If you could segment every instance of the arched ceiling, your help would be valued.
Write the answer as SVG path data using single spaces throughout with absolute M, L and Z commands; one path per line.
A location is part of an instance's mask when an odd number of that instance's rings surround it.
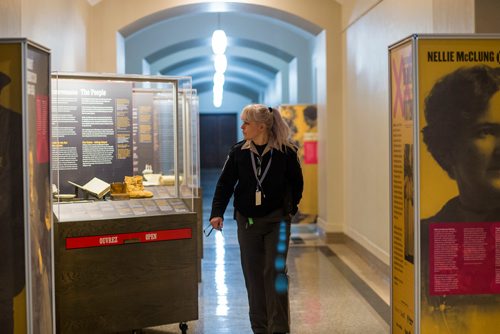
M 275 87 L 276 80 L 282 83 L 284 92 L 281 98 L 287 102 L 289 82 L 299 79 L 289 77 L 294 74 L 303 79 L 305 88 L 310 86 L 312 53 L 316 36 L 321 30 L 314 24 L 292 15 L 262 6 L 236 3 L 204 3 L 202 4 L 181 6 L 165 11 L 161 11 L 132 23 L 120 30 L 125 42 L 125 54 L 126 72 L 140 74 L 146 73 L 192 77 L 193 87 L 200 93 L 211 91 L 214 71 L 212 50 L 210 45 L 212 32 L 216 29 L 223 29 L 228 37 L 228 46 L 226 52 L 228 66 L 225 76 L 224 89 L 258 102 L 270 87 Z

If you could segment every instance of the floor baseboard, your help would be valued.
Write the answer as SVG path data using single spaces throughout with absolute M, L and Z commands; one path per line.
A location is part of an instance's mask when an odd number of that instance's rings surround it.
M 359 243 L 345 234 L 341 232 L 319 232 L 320 236 L 325 243 L 340 243 L 344 244 L 356 253 L 361 257 L 365 259 L 368 263 L 376 268 L 381 273 L 389 278 L 390 276 L 390 266 L 385 263 L 378 258 L 369 251 Z

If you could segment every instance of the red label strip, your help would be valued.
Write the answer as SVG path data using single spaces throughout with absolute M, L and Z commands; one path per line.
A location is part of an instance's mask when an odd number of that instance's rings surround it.
M 182 229 L 163 230 L 155 231 L 140 232 L 92 236 L 76 237 L 70 237 L 66 238 L 66 249 L 74 249 L 96 247 L 100 247 L 122 245 L 128 243 L 142 243 L 162 241 L 190 239 L 192 238 L 192 228 L 184 228 Z

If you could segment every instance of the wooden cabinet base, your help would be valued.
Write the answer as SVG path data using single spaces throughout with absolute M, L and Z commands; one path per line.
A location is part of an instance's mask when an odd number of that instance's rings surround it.
M 196 213 L 123 219 L 55 223 L 55 283 L 56 305 L 56 327 L 58 333 L 107 333 L 137 329 L 165 324 L 198 320 L 198 262 Z

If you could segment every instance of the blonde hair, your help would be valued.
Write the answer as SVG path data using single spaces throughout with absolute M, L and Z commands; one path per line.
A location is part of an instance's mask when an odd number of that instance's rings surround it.
M 290 130 L 286 122 L 282 118 L 278 110 L 262 104 L 251 104 L 244 107 L 241 114 L 242 121 L 251 122 L 263 123 L 266 127 L 269 136 L 270 142 L 275 144 L 281 152 L 285 147 L 296 148 L 290 141 Z

